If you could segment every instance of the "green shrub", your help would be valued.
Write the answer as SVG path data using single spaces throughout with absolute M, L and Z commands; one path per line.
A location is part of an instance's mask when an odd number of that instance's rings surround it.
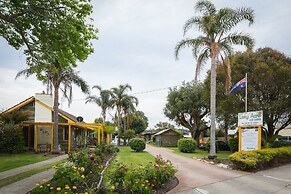
M 291 146 L 291 142 L 290 142 L 283 140 L 276 140 L 278 141 L 273 141 L 275 142 L 271 143 L 271 147 L 273 148 L 277 148 L 282 147 Z
M 195 140 L 188 138 L 182 138 L 178 140 L 178 148 L 181 152 L 186 153 L 193 153 L 197 147 L 197 144 Z
M 137 152 L 140 152 L 144 150 L 146 146 L 145 140 L 141 138 L 134 138 L 129 141 L 129 145 L 131 149 Z
M 231 152 L 237 152 L 238 150 L 238 137 L 234 137 L 234 138 L 229 139 L 228 145 L 229 145 Z
M 237 152 L 229 156 L 229 160 L 233 162 L 236 166 L 238 169 L 245 170 L 253 170 L 267 167 L 281 160 L 286 161 L 291 161 L 291 147 L 282 147 L 280 148 L 269 148 L 260 150 L 248 151 Z
M 0 153 L 19 153 L 24 151 L 24 137 L 22 129 L 19 125 L 16 125 L 12 123 L 0 123 Z
M 221 151 L 229 151 L 230 149 L 229 145 L 223 141 L 216 140 L 215 144 L 216 148 L 216 152 Z M 209 141 L 205 143 L 205 150 L 209 152 L 210 150 L 210 141 Z

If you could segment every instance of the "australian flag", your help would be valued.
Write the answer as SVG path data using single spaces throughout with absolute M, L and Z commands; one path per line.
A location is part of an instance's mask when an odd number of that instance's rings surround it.
M 245 87 L 246 85 L 246 78 L 241 79 L 239 82 L 238 82 L 231 88 L 230 93 L 234 92 L 235 91 L 240 90 L 240 89 Z

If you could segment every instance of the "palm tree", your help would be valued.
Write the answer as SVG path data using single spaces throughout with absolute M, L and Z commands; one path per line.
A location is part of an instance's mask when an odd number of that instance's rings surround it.
M 48 78 L 51 77 L 51 69 L 50 67 L 52 66 L 48 66 L 46 71 L 44 71 L 40 72 L 41 76 L 40 75 L 41 79 L 37 79 L 43 83 L 43 85 L 46 85 L 46 91 L 47 89 L 46 93 L 48 94 L 52 94 L 52 83 L 50 79 Z M 32 68 L 28 68 L 23 70 L 22 70 L 18 72 L 15 78 L 16 79 L 21 76 L 24 76 L 25 78 L 26 79 L 32 75 L 35 74 L 34 70 Z
M 117 123 L 118 129 L 120 129 L 121 121 L 121 114 L 123 106 L 127 98 L 130 97 L 126 93 L 129 89 L 131 92 L 132 88 L 129 84 L 124 84 L 126 85 L 120 85 L 111 89 L 111 93 L 113 104 L 114 107 L 115 105 L 117 112 Z
M 133 96 L 127 95 L 127 97 L 126 95 L 122 101 L 122 108 L 124 116 L 124 124 L 123 131 L 125 131 L 127 127 L 128 119 L 127 121 L 128 117 L 128 114 L 134 113 L 136 109 L 135 106 L 139 105 L 138 104 L 138 100 L 137 98 Z
M 195 27 L 204 35 L 201 35 L 196 38 L 188 38 L 181 41 L 175 46 L 175 55 L 177 60 L 181 48 L 190 47 L 192 48 L 193 55 L 197 62 L 195 76 L 195 81 L 197 81 L 199 73 L 202 67 L 210 57 L 211 63 L 211 87 L 210 92 L 211 98 L 210 102 L 211 122 L 211 135 L 210 139 L 211 143 L 210 148 L 209 158 L 216 158 L 215 143 L 215 135 L 216 103 L 216 69 L 220 62 L 224 65 L 226 74 L 226 92 L 228 93 L 231 80 L 230 79 L 230 65 L 227 57 L 233 53 L 232 45 L 241 45 L 245 46 L 249 49 L 252 49 L 254 45 L 254 40 L 247 34 L 236 32 L 232 33 L 231 30 L 241 22 L 247 20 L 250 26 L 254 20 L 254 14 L 252 9 L 248 8 L 237 8 L 239 9 L 224 8 L 217 10 L 212 2 L 205 0 L 197 2 L 195 9 L 203 14 L 200 16 L 194 16 L 187 21 L 184 26 L 184 36 L 187 31 L 193 27 Z
M 87 97 L 85 103 L 91 102 L 89 103 L 96 103 L 100 108 L 101 106 L 101 112 L 102 116 L 103 124 L 105 124 L 106 118 L 106 113 L 107 109 L 112 107 L 113 103 L 111 99 L 111 91 L 109 90 L 103 90 L 100 86 L 96 85 L 92 87 L 92 89 L 97 88 L 99 91 L 100 96 L 99 97 L 95 95 L 91 95 Z
M 72 88 L 73 84 L 74 84 L 81 88 L 82 92 L 87 93 L 89 92 L 89 87 L 85 81 L 77 74 L 80 72 L 73 71 L 75 70 L 71 67 L 63 68 L 57 63 L 54 65 L 50 65 L 46 68 L 48 69 L 42 72 L 44 72 L 43 77 L 38 76 L 40 77 L 37 78 L 41 81 L 45 80 L 46 81 L 50 80 L 49 81 L 52 85 L 54 89 L 54 103 L 53 108 L 54 130 L 54 148 L 53 153 L 59 153 L 58 140 L 58 117 L 59 107 L 58 109 L 59 103 L 59 89 L 61 90 L 64 96 L 68 101 L 69 105 L 71 104 L 72 100 Z M 29 69 L 23 70 L 17 74 L 16 78 L 17 78 L 21 75 L 25 75 L 27 77 L 35 73 L 31 68 L 27 68 Z M 49 69 L 50 73 L 47 73 Z

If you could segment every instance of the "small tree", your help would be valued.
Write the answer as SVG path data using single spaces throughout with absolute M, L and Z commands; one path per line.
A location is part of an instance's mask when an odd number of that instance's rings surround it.
M 145 140 L 141 138 L 134 138 L 130 140 L 129 143 L 130 148 L 137 152 L 140 152 L 144 150 L 146 146 Z
M 24 137 L 22 129 L 20 126 L 12 123 L 8 123 L 0 122 L 0 153 L 18 153 L 24 151 Z

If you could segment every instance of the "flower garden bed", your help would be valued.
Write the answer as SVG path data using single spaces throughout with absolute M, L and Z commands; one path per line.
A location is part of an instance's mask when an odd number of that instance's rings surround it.
M 105 171 L 108 176 L 107 183 L 102 185 L 104 186 L 100 188 L 104 170 L 108 164 L 108 160 L 112 159 L 113 155 L 117 151 L 116 147 L 109 145 L 100 145 L 93 149 L 86 149 L 70 153 L 69 156 L 68 162 L 56 166 L 56 172 L 53 177 L 53 179 L 49 181 L 43 180 L 42 183 L 37 183 L 36 188 L 28 194 L 48 194 L 53 193 L 72 194 L 81 193 L 85 194 L 98 193 L 124 193 L 128 194 L 135 193 L 151 193 L 160 194 L 165 193 L 175 187 L 178 183 L 178 181 L 174 175 L 177 171 L 170 161 L 165 161 L 159 156 L 155 157 L 155 162 L 152 162 L 145 166 L 140 166 L 136 168 L 128 167 L 120 162 L 110 171 Z
M 28 193 L 33 194 L 39 194 L 62 193 L 72 194 L 79 193 L 97 193 L 98 189 L 97 187 L 101 176 L 100 175 L 106 165 L 106 163 L 111 156 L 117 151 L 115 147 L 111 145 L 99 145 L 92 149 L 86 149 L 70 153 L 69 156 L 68 162 L 56 166 L 56 172 L 54 175 L 52 180 L 48 182 L 44 179 L 42 183 L 36 183 L 37 188 Z

